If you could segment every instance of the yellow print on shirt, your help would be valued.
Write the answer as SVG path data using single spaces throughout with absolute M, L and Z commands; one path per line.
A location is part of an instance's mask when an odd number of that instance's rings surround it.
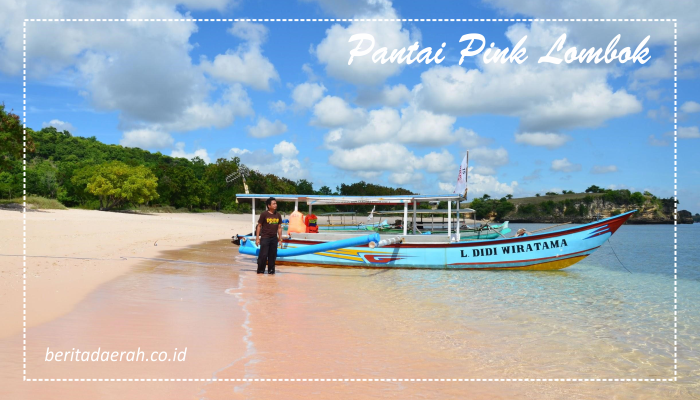
M 268 218 L 266 219 L 268 224 L 279 224 L 279 219 L 277 218 Z

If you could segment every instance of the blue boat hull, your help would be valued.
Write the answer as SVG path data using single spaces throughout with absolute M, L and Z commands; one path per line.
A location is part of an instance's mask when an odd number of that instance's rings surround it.
M 578 262 L 599 248 L 635 211 L 631 211 L 620 215 L 580 226 L 559 231 L 522 237 L 447 243 L 413 243 L 409 241 L 399 244 L 378 248 L 371 248 L 365 245 L 278 259 L 279 264 L 333 267 L 387 268 L 473 269 L 497 269 L 552 270 L 565 268 Z M 320 241 L 292 239 L 284 242 L 286 247 L 293 248 L 314 245 Z

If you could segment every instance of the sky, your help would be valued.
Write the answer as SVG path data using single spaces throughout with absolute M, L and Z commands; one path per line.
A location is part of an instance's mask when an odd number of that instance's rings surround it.
M 22 111 L 22 22 L 25 18 L 290 19 L 449 19 L 614 18 L 677 19 L 677 143 L 674 139 L 674 22 L 645 21 L 592 22 L 544 21 L 324 21 L 32 22 L 26 22 L 26 125 L 35 129 L 50 126 L 109 143 L 213 162 L 220 158 L 240 157 L 243 163 L 259 171 L 313 182 L 315 188 L 359 181 L 404 188 L 424 194 L 453 192 L 461 160 L 469 150 L 469 198 L 482 195 L 523 197 L 565 190 L 581 192 L 590 186 L 651 192 L 661 197 L 674 196 L 674 148 L 678 148 L 678 208 L 700 213 L 700 94 L 698 78 L 700 53 L 700 7 L 687 0 L 668 5 L 667 1 L 612 2 L 487 0 L 471 2 L 418 2 L 301 0 L 274 3 L 244 0 L 90 2 L 37 0 L 29 7 L 13 0 L 0 0 L 0 79 L 0 101 L 18 113 Z M 569 48 L 605 48 L 619 34 L 618 51 L 630 46 L 632 53 L 647 36 L 648 62 L 539 63 L 563 33 L 567 35 L 562 51 L 551 53 L 561 58 Z M 486 49 L 511 49 L 525 36 L 526 61 L 521 62 L 486 62 L 483 53 L 459 59 L 467 44 L 459 39 L 472 32 L 484 36 Z M 422 49 L 442 50 L 440 63 L 372 62 L 372 54 L 381 48 L 400 49 L 416 43 Z M 372 51 L 349 62 L 350 53 L 360 42 L 349 42 L 353 34 L 371 34 L 375 41 Z

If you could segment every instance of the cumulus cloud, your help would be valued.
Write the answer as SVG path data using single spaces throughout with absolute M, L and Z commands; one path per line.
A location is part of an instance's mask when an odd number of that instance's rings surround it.
M 144 149 L 165 149 L 173 147 L 174 140 L 172 136 L 167 132 L 149 129 L 139 129 L 135 130 L 124 132 L 120 142 L 121 145 L 127 147 L 136 147 Z
M 63 121 L 56 119 L 54 119 L 48 122 L 43 122 L 42 124 L 42 128 L 50 127 L 54 127 L 56 130 L 61 131 L 68 131 L 72 133 L 75 133 L 76 129 L 71 123 Z
M 573 172 L 581 170 L 581 164 L 575 164 L 570 162 L 566 157 L 562 159 L 556 159 L 552 161 L 551 166 L 551 170 L 558 172 Z
M 698 127 L 699 126 L 692 126 L 688 127 L 678 127 L 678 131 L 677 134 L 679 139 L 695 139 L 700 138 L 700 131 Z
M 398 74 L 405 64 L 392 63 L 382 64 L 373 62 L 370 54 L 382 47 L 388 47 L 389 54 L 394 49 L 399 49 L 410 46 L 416 35 L 403 28 L 401 22 L 386 22 L 356 21 L 345 27 L 337 23 L 327 29 L 325 38 L 315 47 L 314 52 L 320 63 L 325 65 L 327 74 L 350 83 L 362 85 L 377 85 L 383 83 L 388 77 Z M 348 65 L 349 52 L 357 46 L 359 42 L 349 42 L 349 39 L 353 34 L 372 34 L 376 41 L 372 52 L 362 57 L 355 57 L 352 64 Z M 383 7 L 371 18 L 397 18 L 395 11 L 390 7 Z M 362 45 L 362 49 L 368 48 L 370 44 L 365 40 Z
M 270 108 L 273 112 L 280 113 L 284 112 L 287 108 L 287 106 L 285 102 L 281 100 L 276 100 L 278 101 L 270 102 L 269 105 Z
M 613 165 L 603 166 L 599 166 L 597 165 L 592 168 L 591 173 L 594 174 L 603 174 L 617 172 L 618 170 L 617 166 Z
M 259 119 L 257 124 L 254 126 L 248 126 L 247 130 L 249 135 L 256 138 L 264 138 L 272 136 L 281 134 L 287 131 L 287 125 L 283 123 L 279 120 L 272 122 L 263 117 Z
M 510 183 L 500 182 L 496 177 L 488 175 L 484 175 L 474 172 L 474 167 L 469 167 L 469 196 L 474 197 L 480 197 L 486 194 L 488 194 L 494 197 L 500 197 L 517 192 L 518 188 L 518 181 L 511 181 Z M 454 191 L 455 185 L 452 183 L 439 182 L 438 185 L 442 191 L 451 193 Z
M 299 152 L 293 143 L 285 141 L 281 141 L 274 146 L 271 153 L 265 149 L 249 150 L 247 149 L 233 148 L 229 150 L 229 156 L 234 157 L 239 157 L 242 163 L 249 167 L 262 173 L 270 173 L 285 177 L 289 179 L 296 180 L 307 177 L 308 172 L 301 164 L 297 157 Z
M 310 108 L 319 101 L 327 90 L 323 84 L 306 82 L 298 85 L 293 89 L 291 96 L 294 102 L 295 108 L 302 109 Z
M 367 107 L 367 106 L 378 105 L 392 107 L 396 107 L 407 103 L 411 98 L 411 92 L 405 85 L 401 84 L 391 86 L 386 85 L 380 90 L 373 88 L 360 88 L 355 102 L 360 105 Z
M 551 150 L 562 146 L 572 139 L 570 136 L 563 134 L 548 132 L 524 132 L 524 133 L 515 133 L 515 142 L 535 146 L 545 147 Z
M 224 82 L 245 84 L 259 90 L 270 90 L 270 81 L 279 80 L 279 76 L 274 66 L 267 58 L 262 55 L 261 45 L 265 40 L 269 30 L 264 25 L 247 22 L 235 22 L 228 32 L 246 41 L 235 50 L 229 49 L 223 54 L 217 55 L 212 63 L 204 55 L 200 61 L 200 65 L 203 70 L 213 77 Z
M 700 112 L 700 103 L 698 103 L 694 101 L 687 101 L 681 105 L 680 110 L 685 113 L 695 113 Z
M 463 116 L 488 113 L 520 117 L 520 123 L 522 131 L 554 131 L 562 129 L 599 126 L 606 120 L 642 111 L 641 103 L 623 89 L 614 92 L 605 81 L 606 73 L 603 69 L 560 68 L 555 75 L 546 67 L 526 65 L 496 65 L 487 64 L 482 71 L 475 69 L 468 70 L 459 66 L 435 67 L 421 74 L 421 84 L 415 89 L 418 103 L 422 107 L 435 112 Z
M 358 108 L 352 108 L 344 99 L 334 96 L 326 96 L 314 106 L 313 112 L 314 116 L 312 124 L 323 127 L 333 128 L 334 127 L 358 125 L 362 124 L 366 118 L 366 111 Z
M 668 142 L 662 139 L 657 139 L 653 134 L 648 136 L 648 143 L 652 146 L 667 146 L 668 144 Z
M 327 106 L 324 113 L 319 113 L 314 124 L 340 128 L 329 132 L 325 137 L 326 146 L 330 148 L 339 147 L 348 149 L 362 146 L 370 142 L 376 143 L 389 142 L 427 146 L 441 146 L 457 143 L 467 148 L 488 144 L 490 140 L 479 136 L 474 131 L 463 128 L 453 129 L 456 118 L 452 116 L 441 114 L 436 114 L 426 110 L 422 110 L 412 105 L 399 110 L 386 107 L 369 111 L 360 108 L 352 109 L 339 98 L 334 98 L 339 104 L 332 109 Z M 321 110 L 328 96 L 315 106 L 315 110 Z M 320 118 L 327 114 L 328 118 Z
M 193 152 L 189 153 L 185 151 L 185 142 L 177 142 L 174 149 L 172 150 L 171 155 L 172 157 L 181 158 L 192 159 L 198 157 L 205 161 L 206 163 L 210 163 L 210 158 L 206 149 L 198 149 Z

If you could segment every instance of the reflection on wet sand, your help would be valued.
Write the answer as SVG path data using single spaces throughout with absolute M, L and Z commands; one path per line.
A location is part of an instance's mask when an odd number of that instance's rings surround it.
M 663 334 L 647 336 L 616 320 L 631 312 L 624 294 L 602 284 L 590 292 L 591 278 L 574 270 L 525 274 L 518 272 L 465 272 L 280 267 L 276 276 L 257 275 L 251 259 L 238 255 L 227 239 L 163 253 L 157 260 L 146 260 L 128 274 L 101 286 L 66 316 L 27 331 L 27 374 L 28 378 L 157 379 L 217 379 L 221 382 L 21 382 L 21 335 L 0 341 L 2 378 L 15 380 L 2 390 L 30 398 L 138 398 L 191 399 L 270 398 L 304 399 L 338 393 L 347 398 L 463 397 L 488 399 L 501 398 L 697 398 L 697 387 L 664 382 L 644 387 L 641 383 L 559 382 L 444 382 L 439 379 L 561 378 L 671 377 L 672 359 L 668 356 L 669 344 Z M 44 362 L 47 347 L 58 350 L 82 349 L 165 351 L 188 348 L 185 362 Z M 325 382 L 240 382 L 240 378 L 329 379 Z M 339 382 L 332 379 L 434 379 L 430 382 Z M 584 308 L 594 315 L 578 315 L 576 311 Z

